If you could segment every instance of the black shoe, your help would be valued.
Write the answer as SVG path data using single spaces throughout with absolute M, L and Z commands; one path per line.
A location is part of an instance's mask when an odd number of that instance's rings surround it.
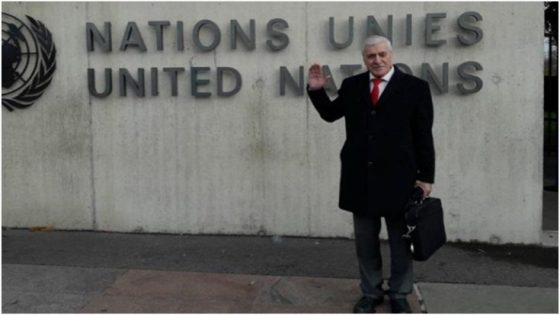
M 376 298 L 369 297 L 365 296 L 363 296 L 356 304 L 353 309 L 353 313 L 375 313 L 375 307 L 383 303 L 383 296 Z
M 391 299 L 391 305 L 392 313 L 412 313 L 412 311 L 408 302 L 405 298 L 400 298 L 396 299 Z

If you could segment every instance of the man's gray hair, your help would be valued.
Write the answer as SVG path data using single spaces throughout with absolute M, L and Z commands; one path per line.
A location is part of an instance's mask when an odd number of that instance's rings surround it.
M 386 43 L 389 50 L 390 51 L 392 51 L 392 47 L 391 43 L 389 39 L 383 36 L 378 35 L 374 35 L 366 38 L 366 39 L 363 46 L 362 53 L 363 54 L 365 50 L 368 46 L 375 45 L 381 43 Z

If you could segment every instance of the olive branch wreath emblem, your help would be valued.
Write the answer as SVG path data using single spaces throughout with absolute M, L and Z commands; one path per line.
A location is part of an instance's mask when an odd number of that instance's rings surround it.
M 14 108 L 23 109 L 32 105 L 37 99 L 41 97 L 52 80 L 56 67 L 56 48 L 52 39 L 52 34 L 42 22 L 38 21 L 27 15 L 26 16 L 31 23 L 31 30 L 37 42 L 38 52 L 38 67 L 29 83 L 23 90 L 13 97 L 2 97 L 2 105 L 10 111 L 14 111 Z

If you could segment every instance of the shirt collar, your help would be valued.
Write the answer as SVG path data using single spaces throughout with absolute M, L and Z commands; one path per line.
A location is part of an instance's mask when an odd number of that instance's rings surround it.
M 389 72 L 384 76 L 381 79 L 386 82 L 389 82 L 393 75 L 395 71 L 394 66 L 392 66 Z M 374 75 L 370 72 L 369 75 L 370 81 L 371 83 L 371 80 L 375 79 Z

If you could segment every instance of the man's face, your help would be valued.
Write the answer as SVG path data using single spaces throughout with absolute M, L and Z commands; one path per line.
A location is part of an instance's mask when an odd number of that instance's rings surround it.
M 370 45 L 365 48 L 363 52 L 363 56 L 364 64 L 372 74 L 376 77 L 382 77 L 388 73 L 392 67 L 393 63 L 392 58 L 392 53 L 388 48 L 387 44 L 382 42 L 374 45 Z

